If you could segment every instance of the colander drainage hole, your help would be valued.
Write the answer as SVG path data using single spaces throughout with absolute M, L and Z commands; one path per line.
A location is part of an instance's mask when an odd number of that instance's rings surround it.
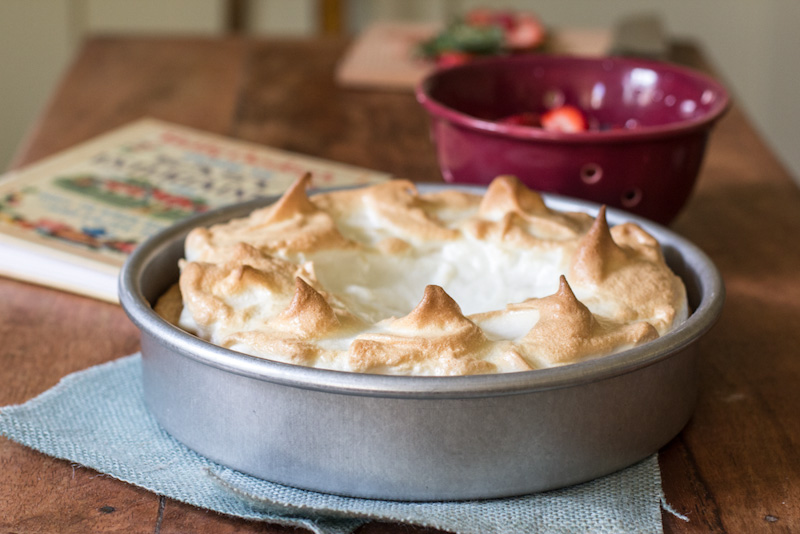
M 621 200 L 622 205 L 626 207 L 633 207 L 637 205 L 641 202 L 642 198 L 642 193 L 641 189 L 637 188 L 633 188 L 623 193 Z
M 594 163 L 588 163 L 581 168 L 580 175 L 582 181 L 587 184 L 593 184 L 599 182 L 602 176 L 602 168 L 598 165 Z

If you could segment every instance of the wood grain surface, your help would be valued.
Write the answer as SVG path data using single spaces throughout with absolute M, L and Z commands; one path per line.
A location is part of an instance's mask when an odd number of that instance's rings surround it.
M 699 368 L 701 387 L 696 413 L 682 433 L 659 452 L 666 501 L 685 519 L 663 512 L 665 533 L 800 532 L 800 314 L 800 191 L 735 103 L 712 136 L 703 170 L 692 199 L 671 227 L 706 251 L 723 273 L 728 297 L 720 322 L 702 341 Z M 283 40 L 132 38 L 97 38 L 86 42 L 18 151 L 13 166 L 21 166 L 137 118 L 150 116 L 255 142 L 371 168 L 420 181 L 439 181 L 438 168 L 428 134 L 427 118 L 409 93 L 341 89 L 334 84 L 335 65 L 348 45 L 344 39 Z M 0 533 L 156 532 L 283 533 L 301 531 L 268 524 L 235 519 L 166 499 L 68 462 L 53 459 L 0 438 Z M 0 405 L 24 402 L 53 386 L 63 375 L 139 350 L 138 334 L 120 307 L 0 277 Z M 433 530 L 373 522 L 359 530 L 360 534 L 429 532 Z M 675 47 L 674 59 L 695 67 L 708 68 L 694 46 Z

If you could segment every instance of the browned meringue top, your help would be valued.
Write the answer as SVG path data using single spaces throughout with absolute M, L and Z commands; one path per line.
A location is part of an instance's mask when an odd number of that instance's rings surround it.
M 457 375 L 521 371 L 572 363 L 617 352 L 657 338 L 684 320 L 688 312 L 683 282 L 668 269 L 656 239 L 631 222 L 609 228 L 603 208 L 595 219 L 585 213 L 562 213 L 549 208 L 538 193 L 530 190 L 513 177 L 497 177 L 482 196 L 451 188 L 422 195 L 410 181 L 396 180 L 364 188 L 307 195 L 308 176 L 295 183 L 278 202 L 229 223 L 193 230 L 186 239 L 186 259 L 181 261 L 180 287 L 165 294 L 155 308 L 162 316 L 190 332 L 219 345 L 260 357 L 296 364 L 353 372 L 418 375 Z

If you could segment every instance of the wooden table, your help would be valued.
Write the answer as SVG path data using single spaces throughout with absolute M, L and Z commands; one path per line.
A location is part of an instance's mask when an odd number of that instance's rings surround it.
M 721 320 L 702 343 L 699 367 L 701 390 L 695 416 L 681 434 L 659 452 L 666 500 L 690 522 L 663 513 L 665 532 L 800 532 L 800 191 L 735 103 L 713 136 L 695 195 L 672 227 L 707 251 L 723 273 L 729 296 Z M 372 168 L 421 181 L 440 180 L 433 150 L 429 140 L 427 119 L 410 94 L 344 90 L 333 84 L 334 67 L 348 44 L 343 40 L 249 40 L 96 38 L 85 44 L 18 152 L 13 166 L 20 166 L 145 115 L 264 144 Z M 234 519 L 172 501 L 64 461 L 53 459 L 1 438 L 0 443 L 0 532 L 288 532 L 293 529 Z M 138 332 L 118 306 L 0 278 L 0 405 L 23 402 L 55 385 L 62 376 L 139 350 Z M 675 46 L 675 60 L 701 68 L 706 65 L 692 46 Z M 361 528 L 360 533 L 425 532 L 429 530 L 374 523 Z

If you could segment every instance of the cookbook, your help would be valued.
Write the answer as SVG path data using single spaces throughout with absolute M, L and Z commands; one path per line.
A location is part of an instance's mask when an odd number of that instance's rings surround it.
M 117 276 L 126 258 L 141 241 L 181 219 L 219 207 L 256 198 L 279 195 L 300 176 L 310 171 L 314 188 L 323 188 L 367 184 L 390 179 L 385 173 L 264 146 L 147 118 L 129 124 L 21 169 L 0 176 L 0 275 L 55 288 L 111 302 L 117 302 Z

